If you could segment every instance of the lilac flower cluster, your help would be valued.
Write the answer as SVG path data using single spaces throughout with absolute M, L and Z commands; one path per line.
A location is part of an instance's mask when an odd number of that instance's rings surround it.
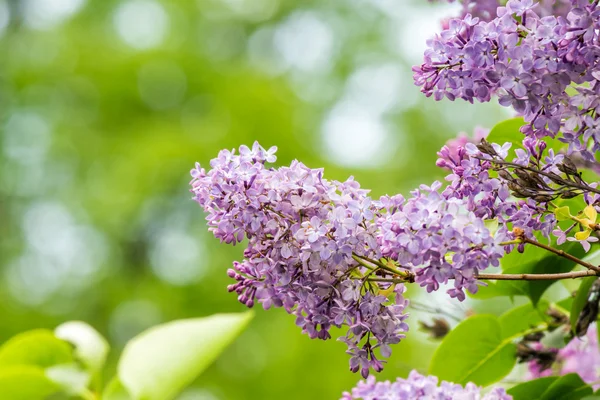
M 443 400 L 469 399 L 474 400 L 512 400 L 512 396 L 508 395 L 503 388 L 495 388 L 486 394 L 481 394 L 481 389 L 472 383 L 468 383 L 465 387 L 444 381 L 438 386 L 438 378 L 433 376 L 424 376 L 413 370 L 409 375 L 407 379 L 398 378 L 395 382 L 386 381 L 382 382 L 376 382 L 375 378 L 371 376 L 365 381 L 359 382 L 356 387 L 352 389 L 351 393 L 345 392 L 340 400 L 377 400 L 386 399 L 409 400 L 426 400 L 430 399 Z
M 399 342 L 407 331 L 403 282 L 414 280 L 431 292 L 452 280 L 454 286 L 447 292 L 462 301 L 465 297 L 464 288 L 475 294 L 478 287 L 477 273 L 492 265 L 496 267 L 507 249 L 502 242 L 512 238 L 505 225 L 491 231 L 477 211 L 476 201 L 471 205 L 461 198 L 440 193 L 441 183 L 435 182 L 431 187 L 423 185 L 407 199 L 400 195 L 372 201 L 352 178 L 344 182 L 324 180 L 322 169 L 311 169 L 296 160 L 289 167 L 269 168 L 264 164 L 275 161 L 274 148 L 267 151 L 255 143 L 252 149 L 242 145 L 239 152 L 223 150 L 210 164 L 212 168 L 207 172 L 198 165 L 191 173 L 194 198 L 206 210 L 209 229 L 221 241 L 232 244 L 248 239 L 243 259 L 227 272 L 237 282 L 229 286 L 229 290 L 238 294 L 238 300 L 250 307 L 258 300 L 264 308 L 279 307 L 296 316 L 296 322 L 311 338 L 330 339 L 330 327 L 348 326 L 346 337 L 339 338 L 348 345 L 351 369 L 367 376 L 370 367 L 378 371 L 384 367 L 374 351 L 387 358 L 391 353 L 390 345 Z
M 498 0 L 447 0 L 447 2 L 452 3 L 459 3 L 461 6 L 461 12 L 460 16 L 462 17 L 468 14 L 475 16 L 483 20 L 488 21 L 494 18 L 496 14 L 496 10 L 499 6 Z M 429 0 L 431 2 L 438 1 L 440 0 Z
M 383 256 L 397 260 L 403 267 L 414 269 L 417 283 L 426 287 L 428 292 L 438 290 L 441 284 L 453 279 L 454 287 L 448 290 L 448 294 L 462 301 L 465 297 L 464 288 L 473 293 L 477 292 L 478 286 L 477 273 L 491 265 L 498 266 L 500 258 L 506 253 L 501 243 L 509 237 L 505 233 L 495 234 L 486 227 L 484 221 L 473 212 L 465 209 L 464 202 L 455 198 L 448 198 L 439 193 L 441 183 L 436 182 L 430 187 L 421 184 L 420 189 L 411 192 L 412 197 L 406 201 L 401 195 L 382 199 L 382 203 L 388 211 L 378 219 L 378 240 Z
M 565 375 L 571 373 L 577 373 L 588 384 L 597 383 L 600 378 L 600 350 L 598 346 L 598 337 L 596 324 L 593 324 L 588 330 L 586 335 L 582 338 L 575 337 L 563 349 L 545 349 L 550 350 L 556 354 L 556 360 L 550 368 L 546 368 L 536 360 L 530 361 L 528 365 L 530 378 L 536 378 L 555 375 Z M 544 349 L 543 345 L 538 343 L 536 351 Z
M 446 0 L 450 3 L 460 3 L 461 7 L 461 18 L 468 14 L 485 21 L 489 21 L 496 17 L 497 8 L 501 6 L 503 2 L 498 1 L 500 0 Z M 539 15 L 544 16 L 554 15 L 557 16 L 566 16 L 571 7 L 570 0 L 542 0 L 538 2 L 537 11 Z M 428 0 L 431 2 L 437 0 Z
M 295 316 L 297 325 L 312 338 L 330 339 L 330 327 L 348 326 L 346 337 L 341 338 L 348 346 L 348 352 L 351 356 L 350 368 L 367 376 L 371 367 L 378 372 L 384 367 L 374 352 L 377 348 L 382 357 L 389 357 L 391 350 L 389 345 L 398 343 L 407 330 L 405 309 L 407 302 L 403 297 L 404 285 L 384 281 L 393 277 L 388 270 L 380 268 L 376 264 L 381 256 L 377 243 L 376 226 L 373 221 L 378 210 L 362 188 L 351 178 L 345 182 L 329 181 L 323 178 L 323 169 L 310 169 L 298 161 L 278 169 L 269 168 L 264 164 L 275 161 L 275 148 L 265 150 L 256 143 L 251 149 L 243 145 L 238 152 L 223 150 L 210 164 L 212 168 L 208 173 L 198 165 L 191 173 L 193 177 L 191 184 L 195 199 L 206 211 L 209 230 L 223 242 L 234 244 L 248 238 L 243 261 L 235 263 L 227 274 L 238 282 L 229 286 L 229 290 L 238 294 L 238 300 L 251 308 L 257 300 L 264 308 L 281 307 Z
M 446 29 L 429 41 L 424 64 L 413 68 L 415 83 L 422 88 L 422 92 L 439 100 L 445 97 L 451 100 L 459 98 L 469 101 L 488 102 L 493 95 L 498 96 L 500 104 L 511 107 L 524 116 L 527 123 L 521 130 L 530 137 L 554 136 L 562 130 L 561 140 L 569 144 L 569 153 L 578 151 L 589 160 L 593 160 L 593 152 L 600 150 L 600 121 L 597 110 L 600 105 L 600 92 L 598 62 L 598 30 L 600 26 L 600 9 L 597 1 L 571 0 L 571 6 L 565 17 L 560 16 L 564 8 L 551 9 L 559 15 L 541 16 L 549 9 L 531 0 L 509 0 L 505 7 L 498 7 L 495 18 L 486 22 L 467 13 L 463 18 L 450 20 Z

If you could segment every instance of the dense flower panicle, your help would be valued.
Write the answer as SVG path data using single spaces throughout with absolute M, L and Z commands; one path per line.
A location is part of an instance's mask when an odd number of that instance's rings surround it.
M 275 160 L 275 149 L 266 150 L 255 143 L 252 149 L 242 145 L 238 154 L 223 149 L 213 161 L 208 172 L 198 165 L 191 172 L 193 197 L 206 211 L 209 230 L 222 241 L 234 245 L 247 238 L 243 261 L 235 263 L 227 274 L 237 282 L 229 286 L 229 290 L 238 294 L 238 300 L 250 307 L 258 301 L 264 308 L 279 307 L 296 316 L 296 323 L 312 338 L 329 339 L 331 326 L 348 328 L 346 335 L 340 339 L 348 345 L 351 369 L 367 376 L 370 367 L 378 371 L 384 367 L 375 352 L 389 358 L 391 344 L 399 343 L 407 330 L 403 281 L 414 279 L 431 292 L 452 279 L 453 285 L 448 294 L 464 301 L 464 288 L 474 294 L 478 289 L 477 273 L 491 266 L 498 266 L 500 258 L 508 248 L 501 245 L 504 240 L 512 238 L 504 225 L 492 233 L 478 213 L 476 201 L 471 207 L 463 198 L 447 196 L 437 181 L 431 187 L 423 185 L 407 199 L 400 195 L 372 200 L 352 177 L 343 183 L 323 178 L 323 169 L 311 169 L 296 160 L 289 167 L 269 168 L 264 164 Z
M 365 381 L 360 381 L 354 389 L 350 392 L 345 392 L 340 400 L 381 400 L 385 399 L 406 400 L 458 400 L 462 399 L 467 400 L 512 400 L 512 396 L 508 395 L 503 388 L 495 388 L 486 394 L 481 393 L 481 389 L 472 383 L 468 383 L 465 387 L 444 381 L 438 386 L 438 378 L 433 376 L 424 376 L 413 370 L 406 379 L 399 378 L 394 382 L 387 381 L 381 382 L 376 382 L 375 378 L 371 376 Z
M 457 3 L 461 5 L 461 12 L 460 16 L 463 17 L 468 14 L 485 21 L 489 21 L 496 17 L 496 10 L 504 3 L 497 0 L 446 0 L 450 3 Z M 542 0 L 538 2 L 537 11 L 539 15 L 544 16 L 552 15 L 557 16 L 566 16 L 571 7 L 570 0 Z M 440 1 L 438 0 L 428 0 L 431 2 Z
M 600 378 L 600 349 L 598 345 L 597 325 L 593 324 L 588 330 L 586 335 L 582 338 L 574 337 L 563 349 L 546 349 L 554 352 L 556 356 L 554 363 L 550 366 L 542 364 L 536 360 L 530 361 L 528 365 L 530 377 L 535 378 L 556 375 L 565 375 L 571 373 L 577 373 L 587 384 L 596 383 L 596 388 L 599 388 L 597 383 Z M 536 350 L 541 350 L 545 347 L 538 343 Z
M 382 199 L 388 210 L 378 220 L 378 239 L 383 256 L 397 260 L 403 267 L 415 270 L 417 283 L 426 287 L 428 292 L 437 290 L 452 278 L 454 287 L 448 290 L 449 295 L 462 301 L 465 297 L 464 288 L 473 293 L 477 292 L 478 285 L 477 272 L 492 266 L 499 266 L 499 260 L 506 252 L 500 243 L 508 238 L 505 232 L 494 235 L 485 225 L 483 220 L 464 207 L 464 202 L 455 198 L 446 198 L 439 191 L 442 183 L 436 182 L 430 187 L 423 185 L 417 190 L 411 192 L 412 197 L 406 200 L 400 197 Z
M 191 184 L 195 199 L 206 211 L 209 228 L 216 237 L 227 243 L 235 244 L 247 237 L 248 242 L 243 261 L 235 263 L 227 274 L 238 282 L 228 288 L 238 294 L 240 301 L 250 307 L 258 300 L 264 308 L 279 307 L 296 316 L 296 323 L 312 338 L 328 339 L 330 327 L 348 326 L 347 334 L 342 340 L 347 343 L 351 355 L 350 368 L 367 376 L 370 367 L 378 371 L 384 366 L 374 353 L 376 349 L 384 357 L 389 357 L 391 350 L 388 345 L 398 343 L 407 329 L 405 309 L 407 302 L 403 297 L 403 284 L 373 281 L 374 278 L 392 278 L 384 271 L 359 260 L 378 260 L 381 256 L 377 244 L 374 218 L 378 210 L 367 194 L 352 178 L 344 182 L 325 180 L 321 169 L 311 169 L 296 161 L 289 166 L 276 169 L 269 168 L 264 165 L 275 160 L 275 147 L 267 151 L 255 143 L 252 149 L 242 145 L 238 155 L 233 151 L 220 151 L 218 158 L 211 161 L 211 170 L 207 172 L 198 165 L 191 173 L 193 177 Z
M 600 92 L 598 59 L 600 52 L 598 33 L 600 26 L 600 9 L 597 1 L 572 0 L 566 17 L 553 15 L 543 16 L 548 11 L 564 13 L 565 5 L 556 3 L 550 8 L 550 3 L 535 4 L 532 0 L 509 0 L 505 7 L 498 7 L 495 18 L 487 22 L 468 13 L 459 19 L 451 19 L 445 29 L 428 42 L 424 64 L 413 68 L 415 83 L 422 88 L 422 92 L 439 100 L 443 98 L 486 102 L 496 95 L 501 105 L 512 107 L 525 118 L 527 125 L 521 130 L 530 137 L 554 136 L 562 131 L 561 140 L 569 144 L 568 152 L 580 152 L 589 160 L 593 160 L 593 152 L 600 150 L 600 120 L 596 109 L 600 106 Z M 568 91 L 575 91 L 572 97 Z

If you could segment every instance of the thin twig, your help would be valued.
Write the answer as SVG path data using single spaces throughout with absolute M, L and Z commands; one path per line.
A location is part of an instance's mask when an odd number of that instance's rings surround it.
M 500 165 L 510 166 L 510 167 L 523 169 L 532 172 L 537 173 L 546 177 L 556 179 L 556 177 L 550 174 L 540 170 L 510 162 L 497 160 L 498 159 L 489 159 L 481 157 L 473 157 L 480 160 L 487 161 Z M 566 180 L 559 176 L 562 185 L 573 187 L 581 190 L 594 192 L 595 193 L 600 194 L 600 189 L 593 188 L 587 185 L 582 185 L 576 182 Z
M 590 276 L 599 276 L 600 274 L 594 271 L 588 270 L 584 271 L 575 271 L 564 273 L 538 274 L 479 274 L 475 277 L 479 280 L 529 280 L 533 281 L 540 280 L 550 280 L 573 279 Z M 400 279 L 396 278 L 369 278 L 368 280 L 376 282 L 405 283 L 410 277 Z
M 559 249 L 556 249 L 536 241 L 530 238 L 524 236 L 520 238 L 524 243 L 528 243 L 535 246 L 551 252 L 555 254 L 565 258 L 578 264 L 588 269 L 597 272 L 595 273 L 600 273 L 600 267 L 595 266 Z

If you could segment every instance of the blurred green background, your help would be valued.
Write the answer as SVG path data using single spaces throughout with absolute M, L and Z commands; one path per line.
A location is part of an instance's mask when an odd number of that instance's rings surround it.
M 151 325 L 175 319 L 244 309 L 227 290 L 226 269 L 241 256 L 242 248 L 221 245 L 207 233 L 202 210 L 191 200 L 189 171 L 197 160 L 205 166 L 220 150 L 258 141 L 266 147 L 278 145 L 278 164 L 287 164 L 295 157 L 312 167 L 325 167 L 327 178 L 342 180 L 352 175 L 375 195 L 408 191 L 419 184 L 442 178 L 445 173 L 435 167 L 436 150 L 459 131 L 471 131 L 475 125 L 491 126 L 508 114 L 494 104 L 438 103 L 421 95 L 412 82 L 411 66 L 420 62 L 426 39 L 438 29 L 440 18 L 457 13 L 452 7 L 433 6 L 424 0 L 349 0 L 313 1 L 254 0 L 0 0 L 0 341 L 28 328 L 53 327 L 72 318 L 87 321 L 108 337 L 113 346 L 112 372 L 119 350 L 128 339 Z M 349 372 L 345 345 L 334 340 L 325 342 L 307 339 L 283 310 L 258 311 L 248 330 L 180 399 L 336 399 L 360 378 Z M 417 320 L 431 317 L 414 311 L 409 338 L 398 345 L 382 377 L 394 378 L 413 368 L 426 369 L 434 344 L 418 331 Z M 443 295 L 426 297 L 428 304 L 461 315 L 472 305 L 452 302 Z

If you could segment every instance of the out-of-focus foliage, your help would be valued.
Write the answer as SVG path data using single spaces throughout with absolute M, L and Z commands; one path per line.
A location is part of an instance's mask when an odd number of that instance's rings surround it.
M 350 0 L 285 2 L 278 0 L 101 0 L 0 0 L 0 341 L 29 328 L 51 328 L 70 319 L 86 320 L 119 348 L 131 337 L 152 325 L 175 319 L 244 310 L 226 290 L 229 279 L 224 273 L 233 260 L 241 258 L 240 251 L 221 245 L 206 233 L 203 212 L 190 200 L 188 171 L 196 160 L 205 165 L 221 149 L 259 140 L 264 146 L 279 145 L 279 164 L 286 164 L 296 157 L 311 167 L 324 167 L 327 178 L 344 179 L 352 175 L 375 195 L 404 191 L 444 175 L 435 165 L 435 153 L 448 138 L 479 124 L 492 125 L 504 117 L 494 105 L 437 104 L 422 97 L 412 82 L 410 66 L 418 62 L 426 38 L 438 28 L 438 19 L 453 12 L 421 1 Z M 282 309 L 259 313 L 249 328 L 181 399 L 275 399 L 336 398 L 359 379 L 349 370 L 342 343 L 313 341 L 302 335 Z M 414 334 L 397 346 L 383 376 L 389 378 L 405 374 L 411 368 L 426 370 L 433 348 L 424 335 Z M 417 318 L 412 318 L 410 327 L 417 331 Z M 108 360 L 116 369 L 114 352 Z

